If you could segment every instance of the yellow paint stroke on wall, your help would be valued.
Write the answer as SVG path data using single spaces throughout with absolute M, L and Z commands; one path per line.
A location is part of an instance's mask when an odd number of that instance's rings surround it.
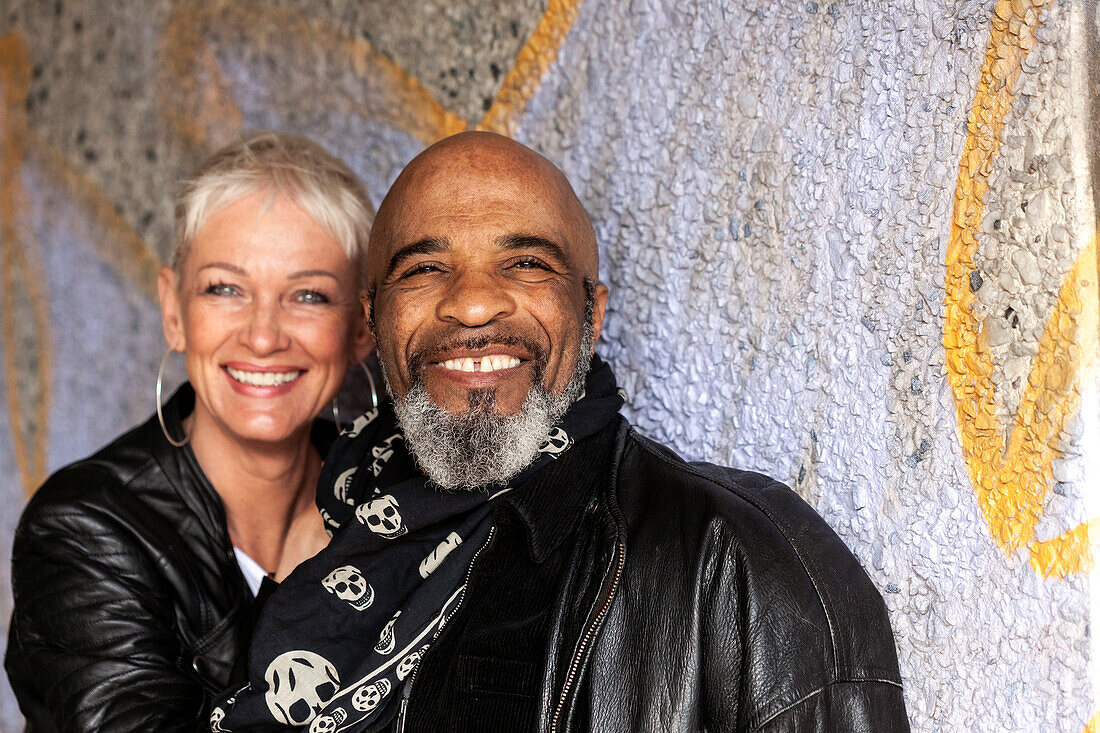
M 206 4 L 185 4 L 175 9 L 166 25 L 161 38 L 157 88 L 159 107 L 173 130 L 183 139 L 200 150 L 210 150 L 220 147 L 239 135 L 243 122 L 243 115 L 235 101 L 228 83 L 222 75 L 212 48 L 203 42 L 202 12 Z
M 515 64 L 506 76 L 494 101 L 477 128 L 510 136 L 514 135 L 521 114 L 539 87 L 544 76 L 553 63 L 576 19 L 581 0 L 549 0 L 547 9 L 530 37 L 517 56 Z
M 1080 392 L 1075 388 L 1077 383 L 1093 378 L 1089 369 L 1095 365 L 1100 347 L 1100 314 L 1095 296 L 1098 286 L 1098 277 L 1096 261 L 1097 239 L 1095 235 L 1082 253 L 1062 288 L 1041 340 L 1012 434 L 1012 440 L 1031 440 L 1033 445 L 1009 446 L 1009 459 L 1004 470 L 1011 476 L 1026 475 L 1031 461 L 1031 474 L 1041 483 L 1033 488 L 1041 501 L 1045 496 L 1045 488 L 1053 484 L 1052 461 L 1058 455 L 1053 445 L 1066 422 L 1080 409 Z M 1030 547 L 1032 566 L 1045 577 L 1060 577 L 1089 570 L 1094 565 L 1096 541 L 1100 539 L 1100 519 L 1094 519 L 1050 540 L 1034 541 Z M 1035 430 L 1022 431 L 1021 422 L 1032 419 Z
M 165 27 L 161 43 L 163 82 L 159 84 L 162 107 L 170 123 L 182 138 L 203 150 L 219 146 L 239 134 L 244 118 L 216 61 L 214 48 L 205 40 L 212 30 L 248 40 L 264 33 L 280 33 L 288 43 L 303 43 L 319 49 L 344 49 L 357 76 L 368 85 L 356 111 L 365 117 L 394 125 L 427 144 L 468 128 L 466 120 L 447 109 L 423 84 L 393 60 L 376 51 L 365 39 L 344 37 L 320 21 L 290 10 L 252 1 L 228 3 L 218 0 L 200 0 L 177 7 Z M 512 136 L 519 118 L 557 56 L 576 19 L 581 0 L 551 0 L 531 36 L 521 48 L 494 101 L 476 128 Z
M 386 81 L 385 85 L 396 98 L 388 114 L 376 116 L 384 121 L 395 123 L 425 143 L 431 143 L 467 129 L 467 122 L 460 116 L 448 110 L 414 77 L 398 64 L 376 50 L 364 39 L 352 39 L 347 42 L 349 55 L 359 78 L 380 77 Z
M 961 158 L 947 253 L 944 340 L 948 378 L 954 393 L 963 456 L 985 518 L 993 536 L 1006 551 L 1027 545 L 1033 549 L 1032 566 L 1045 575 L 1060 576 L 1089 566 L 1088 530 L 1080 528 L 1050 543 L 1034 543 L 1035 528 L 1052 481 L 1051 462 L 1058 455 L 1056 443 L 1068 417 L 1077 409 L 1079 397 L 1075 386 L 1080 367 L 1097 346 L 1082 340 L 1083 289 L 1097 287 L 1094 270 L 1087 274 L 1086 258 L 1096 261 L 1091 243 L 1066 281 L 1041 343 L 1006 446 L 1002 444 L 1004 432 L 996 417 L 992 358 L 979 337 L 981 324 L 972 310 L 975 299 L 968 286 L 991 174 L 1023 59 L 1034 46 L 1040 12 L 1051 0 L 1000 0 L 995 8 L 990 37 L 967 128 L 968 132 Z M 1054 561 L 1052 552 L 1066 553 Z
M 73 203 L 80 207 L 89 220 L 99 225 L 102 230 L 88 242 L 99 257 L 124 279 L 139 286 L 144 294 L 153 301 L 157 302 L 156 280 L 161 264 L 157 254 L 148 247 L 140 235 L 130 224 L 94 180 L 85 174 L 54 147 L 31 131 L 26 131 L 26 162 L 48 177 L 67 193 Z
M 10 33 L 0 38 L 0 84 L 2 88 L 0 131 L 0 275 L 0 304 L 2 308 L 0 331 L 4 354 L 6 395 L 17 464 L 25 489 L 28 494 L 45 478 L 47 427 L 50 393 L 51 363 L 48 306 L 41 289 L 44 278 L 31 250 L 23 245 L 17 214 L 25 202 L 21 181 L 27 125 L 25 102 L 30 88 L 31 66 L 25 42 L 21 36 Z M 27 335 L 26 322 L 17 323 L 15 319 L 25 319 L 29 314 L 36 373 L 21 376 L 35 380 L 36 393 L 30 420 L 23 412 L 18 357 L 23 346 L 17 336 L 17 324 Z M 16 291 L 23 291 L 28 302 L 17 302 Z
M 1097 545 L 1100 540 L 1100 519 L 1093 519 L 1074 528 L 1053 539 L 1034 543 L 1031 549 L 1033 565 L 1042 575 L 1062 577 L 1074 573 L 1085 572 L 1094 566 Z
M 305 14 L 259 2 L 241 0 L 233 3 L 204 0 L 181 5 L 174 11 L 162 34 L 161 51 L 163 58 L 160 104 L 173 127 L 188 141 L 205 150 L 220 146 L 238 135 L 244 120 L 229 84 L 220 71 L 210 37 L 224 35 L 252 44 L 266 35 L 280 38 L 276 46 L 288 53 L 294 48 L 344 57 L 356 78 L 363 82 L 362 97 L 352 101 L 352 109 L 343 111 L 396 126 L 427 144 L 467 128 L 465 120 L 447 109 L 415 78 L 364 40 L 344 36 L 320 21 Z

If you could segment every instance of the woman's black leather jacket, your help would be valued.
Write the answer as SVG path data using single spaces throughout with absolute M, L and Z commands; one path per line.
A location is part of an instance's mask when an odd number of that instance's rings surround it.
M 30 731 L 206 731 L 211 698 L 230 684 L 237 657 L 246 651 L 252 624 L 252 598 L 236 561 L 228 534 L 223 505 L 189 448 L 175 448 L 167 442 L 154 417 L 89 458 L 57 471 L 35 494 L 24 513 L 15 536 L 12 577 L 14 606 L 5 665 Z M 173 435 L 183 435 L 180 418 L 191 411 L 195 395 L 186 385 L 166 404 L 165 419 Z

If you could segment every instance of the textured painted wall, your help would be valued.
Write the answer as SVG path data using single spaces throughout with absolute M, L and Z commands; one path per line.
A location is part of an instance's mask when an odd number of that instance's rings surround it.
M 170 235 L 172 183 L 205 154 L 250 128 L 282 128 L 311 135 L 351 162 L 377 202 L 402 165 L 425 144 L 453 131 L 479 126 L 512 134 L 561 163 L 593 215 L 612 296 L 602 347 L 630 396 L 629 413 L 640 427 L 688 456 L 765 470 L 790 483 L 822 513 L 864 563 L 886 599 L 894 622 L 913 728 L 924 731 L 1085 731 L 1097 706 L 1100 650 L 1089 629 L 1100 602 L 1092 559 L 1100 510 L 1100 405 L 1095 168 L 1097 3 L 1053 0 L 674 2 L 670 0 L 370 1 L 283 2 L 194 0 L 141 3 L 1 1 L 0 6 L 0 438 L 0 579 L 5 587 L 10 536 L 25 496 L 47 472 L 90 451 L 152 411 L 152 382 L 162 346 L 152 282 Z M 15 731 L 19 717 L 9 694 L 0 698 L 0 727 Z

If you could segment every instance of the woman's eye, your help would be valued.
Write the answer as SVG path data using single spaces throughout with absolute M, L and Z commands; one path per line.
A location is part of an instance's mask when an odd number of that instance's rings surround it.
M 329 304 L 332 300 L 326 295 L 318 291 L 310 290 L 298 292 L 295 299 L 299 302 L 309 304 Z
M 204 294 L 218 296 L 230 296 L 235 295 L 239 292 L 235 286 L 220 282 L 209 285 L 203 292 Z

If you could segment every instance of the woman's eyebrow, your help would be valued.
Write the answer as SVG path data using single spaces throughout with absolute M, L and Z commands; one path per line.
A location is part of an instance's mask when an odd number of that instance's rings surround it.
M 337 275 L 329 271 L 323 270 L 305 270 L 293 273 L 288 276 L 288 279 L 298 279 L 318 276 L 329 277 L 335 280 L 339 281 Z
M 405 260 L 418 255 L 433 254 L 445 251 L 450 248 L 450 243 L 445 239 L 434 237 L 429 237 L 404 246 L 399 249 L 391 256 L 386 273 L 387 277 L 391 273 Z
M 240 267 L 226 262 L 212 262 L 204 265 L 199 268 L 200 272 L 207 269 L 223 269 L 238 275 L 243 276 L 247 275 L 247 271 Z
M 199 271 L 210 269 L 223 269 L 241 276 L 245 276 L 248 274 L 246 270 L 238 266 L 229 263 L 221 262 L 212 262 L 199 267 Z M 288 279 L 300 279 L 309 277 L 320 276 L 329 277 L 339 281 L 339 277 L 330 271 L 322 270 L 305 270 L 292 273 L 288 275 Z

